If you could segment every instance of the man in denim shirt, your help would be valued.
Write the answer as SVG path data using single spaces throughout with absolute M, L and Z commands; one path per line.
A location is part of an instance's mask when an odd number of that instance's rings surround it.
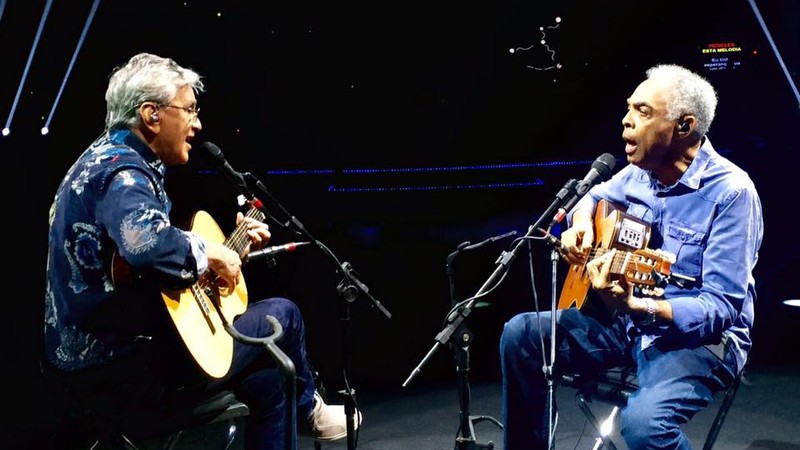
M 45 355 L 51 369 L 70 391 L 96 413 L 112 417 L 133 408 L 158 407 L 169 391 L 232 389 L 250 407 L 247 448 L 284 450 L 285 410 L 281 378 L 275 376 L 275 364 L 264 346 L 233 342 L 233 359 L 228 371 L 213 378 L 194 371 L 168 319 L 167 308 L 157 294 L 160 289 L 189 289 L 208 273 L 213 273 L 211 289 L 230 292 L 240 286 L 242 257 L 267 243 L 271 235 L 267 225 L 248 214 L 238 213 L 236 230 L 241 230 L 242 252 L 195 232 L 181 229 L 170 223 L 171 202 L 164 189 L 164 178 L 167 166 L 187 164 L 194 137 L 202 128 L 196 94 L 205 90 L 200 75 L 166 58 L 144 53 L 136 55 L 111 75 L 105 96 L 107 105 L 106 129 L 78 158 L 61 182 L 51 208 L 44 325 Z M 308 421 L 308 428 L 320 440 L 340 439 L 346 435 L 346 420 L 343 407 L 326 405 L 316 390 L 312 368 L 306 356 L 304 323 L 296 305 L 287 298 L 272 298 L 247 304 L 247 309 L 232 321 L 240 334 L 258 339 L 273 334 L 266 316 L 277 318 L 284 332 L 276 344 L 292 359 L 297 375 L 297 415 Z M 120 260 L 142 277 L 133 279 L 132 287 L 120 282 Z M 140 295 L 121 295 L 128 286 Z M 156 295 L 148 297 L 150 285 L 156 285 Z
M 585 272 L 598 298 L 611 314 L 606 322 L 578 308 L 559 309 L 556 315 L 556 371 L 592 373 L 633 362 L 640 386 L 621 413 L 621 433 L 630 449 L 688 449 L 692 447 L 681 428 L 743 370 L 751 344 L 755 294 L 753 274 L 763 233 L 763 220 L 759 196 L 748 174 L 715 151 L 706 135 L 714 117 L 717 100 L 715 89 L 701 76 L 676 65 L 660 65 L 647 70 L 647 76 L 627 101 L 629 107 L 622 121 L 627 165 L 607 181 L 592 188 L 567 215 L 570 227 L 561 234 L 561 256 L 572 265 L 586 265 Z M 518 314 L 505 325 L 500 344 L 503 375 L 503 402 L 505 450 L 548 449 L 549 415 L 540 337 L 544 337 L 544 349 L 550 349 L 551 312 Z M 595 247 L 595 209 L 601 200 L 617 207 L 630 216 L 650 225 L 650 246 L 676 258 L 670 269 L 692 283 L 668 283 L 661 292 L 642 292 L 623 277 L 613 276 L 612 263 L 621 250 L 613 248 L 594 258 L 589 252 Z

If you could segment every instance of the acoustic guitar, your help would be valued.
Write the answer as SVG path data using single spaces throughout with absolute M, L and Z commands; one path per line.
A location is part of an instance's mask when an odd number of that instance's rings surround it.
M 200 368 L 211 377 L 220 378 L 227 374 L 232 363 L 234 343 L 233 338 L 224 327 L 225 323 L 230 323 L 247 309 L 248 297 L 244 277 L 240 277 L 236 286 L 232 288 L 219 287 L 215 274 L 209 270 L 193 285 L 183 290 L 161 289 L 161 298 L 186 348 Z M 230 235 L 226 238 L 218 225 L 208 213 L 201 210 L 192 215 L 190 230 L 211 241 L 222 243 L 242 256 L 249 243 L 245 221 L 240 223 Z M 131 268 L 116 252 L 112 261 L 112 277 L 115 287 L 131 282 Z M 262 211 L 252 205 L 246 215 L 261 221 L 265 217 Z
M 597 206 L 594 219 L 594 245 L 586 259 L 586 263 L 614 249 L 618 250 L 610 267 L 612 279 L 623 279 L 649 295 L 660 295 L 661 284 L 670 276 L 671 265 L 674 261 L 674 256 L 661 250 L 646 249 L 652 232 L 649 224 L 624 212 L 616 205 L 602 199 Z M 591 282 L 587 273 L 585 264 L 574 264 L 569 267 L 556 308 L 563 309 L 574 307 L 581 308 L 585 303 Z

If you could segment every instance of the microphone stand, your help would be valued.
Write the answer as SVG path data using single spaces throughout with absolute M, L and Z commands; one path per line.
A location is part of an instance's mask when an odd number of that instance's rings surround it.
M 377 309 L 381 311 L 387 318 L 391 318 L 391 313 L 376 299 L 369 292 L 369 288 L 361 281 L 349 262 L 340 262 L 330 249 L 321 242 L 314 238 L 296 217 L 290 214 L 269 192 L 259 179 L 247 171 L 246 173 L 241 174 L 248 184 L 255 186 L 288 220 L 281 224 L 286 227 L 294 227 L 295 231 L 305 236 L 309 241 L 314 243 L 324 254 L 330 257 L 337 267 L 337 273 L 342 277 L 336 288 L 340 298 L 340 320 L 342 324 L 343 368 L 345 386 L 344 390 L 338 392 L 344 396 L 344 404 L 347 426 L 347 450 L 354 450 L 356 446 L 355 431 L 355 416 L 356 406 L 355 393 L 350 384 L 350 373 L 352 364 L 351 335 L 351 304 L 362 294 L 367 297 Z M 265 213 L 279 223 L 272 215 L 265 211 Z
M 282 326 L 274 316 L 267 315 L 266 320 L 272 325 L 273 333 L 263 338 L 256 338 L 248 336 L 242 334 L 220 314 L 223 319 L 223 325 L 227 332 L 235 339 L 243 343 L 251 345 L 263 345 L 271 355 L 273 359 L 280 367 L 284 375 L 284 391 L 287 399 L 286 404 L 286 414 L 284 435 L 285 449 L 290 450 L 294 449 L 296 430 L 296 372 L 294 363 L 274 342 L 283 335 L 283 330 Z
M 455 332 L 461 329 L 463 323 L 471 313 L 478 300 L 496 286 L 507 273 L 510 265 L 516 258 L 521 249 L 546 219 L 554 216 L 554 212 L 563 205 L 565 201 L 576 194 L 577 180 L 571 179 L 560 190 L 555 199 L 539 218 L 534 225 L 530 226 L 525 236 L 519 239 L 511 251 L 503 251 L 496 262 L 497 267 L 473 297 L 469 298 L 463 306 L 451 312 L 446 319 L 447 325 L 435 336 L 435 342 L 432 347 L 405 381 L 403 387 L 407 386 L 417 374 L 421 373 L 421 368 L 427 363 L 440 347 L 450 342 Z M 548 383 L 552 383 L 552 373 L 545 373 Z
M 548 393 L 547 397 L 548 401 L 548 448 L 555 449 L 555 428 L 557 420 L 557 414 L 555 410 L 555 385 L 553 377 L 556 352 L 556 321 L 557 299 L 556 293 L 557 289 L 557 267 L 559 259 L 559 252 L 560 242 L 553 240 L 548 240 L 552 247 L 551 252 L 551 325 L 550 348 L 550 361 L 548 365 L 545 360 L 543 368 L 548 388 Z M 549 229 L 544 233 L 549 234 Z
M 490 441 L 486 444 L 477 444 L 473 425 L 485 421 L 489 421 L 502 429 L 503 425 L 496 419 L 490 416 L 473 416 L 470 412 L 470 390 L 469 383 L 470 361 L 469 347 L 472 341 L 473 335 L 466 325 L 462 324 L 456 333 L 452 335 L 449 344 L 455 356 L 456 366 L 458 376 L 459 410 L 459 425 L 454 450 L 494 449 L 494 444 Z M 446 270 L 450 289 L 451 307 L 456 307 L 457 303 L 455 292 L 455 285 L 453 273 L 453 261 L 461 252 L 476 249 L 487 244 L 516 234 L 516 230 L 501 235 L 492 237 L 474 245 L 468 241 L 464 242 L 457 247 L 456 251 L 449 254 L 446 260 Z

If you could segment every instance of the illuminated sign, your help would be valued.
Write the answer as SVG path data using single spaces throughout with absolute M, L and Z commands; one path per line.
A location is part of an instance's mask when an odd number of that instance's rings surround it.
M 703 65 L 706 70 L 713 71 L 717 71 L 731 69 L 736 69 L 740 67 L 742 63 L 741 58 L 743 55 L 742 47 L 734 42 L 711 42 L 704 47 L 700 48 L 700 54 L 707 58 Z

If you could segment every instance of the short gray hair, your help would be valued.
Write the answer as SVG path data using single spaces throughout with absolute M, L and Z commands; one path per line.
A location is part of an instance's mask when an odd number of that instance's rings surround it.
M 652 67 L 647 70 L 647 77 L 665 82 L 673 87 L 666 92 L 667 114 L 667 120 L 677 120 L 686 114 L 694 115 L 698 121 L 695 131 L 701 137 L 706 135 L 714 119 L 718 98 L 715 89 L 705 78 L 681 66 L 668 64 L 663 64 Z
M 107 107 L 105 125 L 107 130 L 117 127 L 125 127 L 132 128 L 138 126 L 141 121 L 137 108 L 144 102 L 150 101 L 161 104 L 168 104 L 177 94 L 178 90 L 185 86 L 191 86 L 195 93 L 203 92 L 204 85 L 200 75 L 193 70 L 179 66 L 174 60 L 147 53 L 141 53 L 133 56 L 124 66 L 115 68 L 111 75 L 105 96 Z

